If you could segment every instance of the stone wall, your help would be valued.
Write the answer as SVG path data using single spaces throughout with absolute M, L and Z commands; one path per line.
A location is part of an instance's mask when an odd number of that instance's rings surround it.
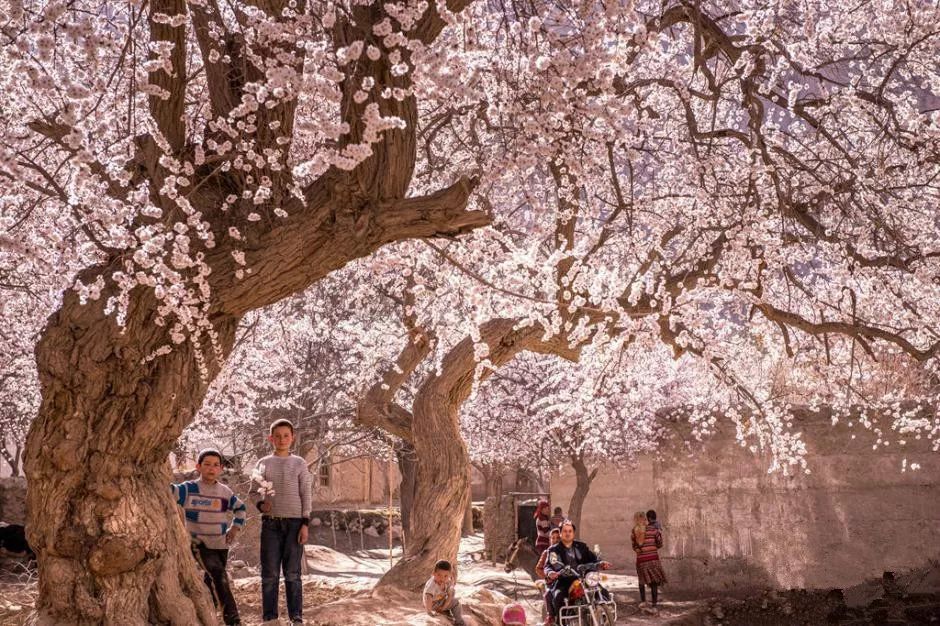
M 628 536 L 633 512 L 655 507 L 664 525 L 665 546 L 661 554 L 673 587 L 694 591 L 764 588 L 813 588 L 848 587 L 889 570 L 906 570 L 940 557 L 940 454 L 930 450 L 927 440 L 873 450 L 870 432 L 841 425 L 833 427 L 826 415 L 796 415 L 794 427 L 804 433 L 811 473 L 787 478 L 778 473 L 768 474 L 769 460 L 739 446 L 730 431 L 717 434 L 694 453 L 671 451 L 657 459 L 645 458 L 633 470 L 604 469 L 597 475 L 585 505 L 579 535 L 591 544 L 599 543 L 605 557 L 632 572 L 635 563 Z M 562 505 L 569 499 L 574 486 L 574 476 L 562 473 L 552 479 L 552 500 Z M 901 471 L 904 459 L 921 465 L 920 471 Z

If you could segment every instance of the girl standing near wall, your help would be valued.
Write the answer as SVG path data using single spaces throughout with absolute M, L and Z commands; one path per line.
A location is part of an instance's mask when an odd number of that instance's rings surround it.
M 656 606 L 658 602 L 658 585 L 668 582 L 659 559 L 658 550 L 663 544 L 661 531 L 654 525 L 648 523 L 647 514 L 641 511 L 634 514 L 634 527 L 631 534 L 633 548 L 636 553 L 636 566 L 641 604 L 646 602 L 645 586 L 650 584 L 652 595 L 652 607 Z

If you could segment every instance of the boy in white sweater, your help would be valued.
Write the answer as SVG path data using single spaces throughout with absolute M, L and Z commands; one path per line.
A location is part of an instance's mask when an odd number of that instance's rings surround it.
M 290 421 L 282 419 L 271 424 L 269 442 L 274 446 L 274 453 L 259 460 L 253 474 L 254 478 L 250 496 L 252 501 L 262 514 L 262 523 L 260 552 L 262 587 L 262 612 L 265 623 L 277 623 L 278 608 L 279 574 L 283 568 L 286 602 L 291 625 L 303 624 L 302 603 L 301 562 L 308 536 L 309 515 L 312 508 L 310 475 L 305 459 L 290 452 L 294 437 L 294 428 Z

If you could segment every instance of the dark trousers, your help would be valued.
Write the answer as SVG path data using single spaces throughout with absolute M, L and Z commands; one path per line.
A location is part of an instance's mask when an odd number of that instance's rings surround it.
M 203 545 L 198 545 L 198 556 L 205 572 L 204 579 L 212 594 L 214 603 L 222 606 L 224 623 L 228 625 L 239 623 L 239 615 L 236 603 L 231 588 L 226 569 L 228 554 L 228 549 L 214 549 L 208 548 Z
M 262 522 L 260 554 L 262 587 L 262 612 L 264 621 L 278 619 L 278 595 L 280 575 L 283 571 L 286 601 L 289 619 L 293 621 L 302 621 L 302 597 L 301 560 L 303 556 L 303 546 L 296 541 L 302 524 L 301 518 L 279 518 L 263 517 Z
M 568 596 L 569 589 L 574 579 L 557 579 L 548 592 L 549 596 L 549 605 L 551 616 L 557 620 L 559 615 L 559 612 Z
M 652 604 L 655 606 L 658 602 L 658 583 L 650 583 L 652 594 Z M 646 601 L 645 584 L 639 584 L 639 591 L 641 603 Z

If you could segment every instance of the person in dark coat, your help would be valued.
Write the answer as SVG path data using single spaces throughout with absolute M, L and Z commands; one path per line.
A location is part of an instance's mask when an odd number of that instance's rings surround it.
M 548 556 L 544 571 L 546 579 L 550 583 L 551 612 L 549 624 L 558 619 L 558 614 L 567 597 L 570 586 L 574 579 L 560 576 L 559 573 L 566 565 L 575 568 L 579 565 L 599 563 L 599 569 L 610 569 L 610 563 L 600 560 L 594 552 L 583 542 L 574 540 L 576 527 L 569 519 L 561 523 L 561 541 L 548 550 Z

